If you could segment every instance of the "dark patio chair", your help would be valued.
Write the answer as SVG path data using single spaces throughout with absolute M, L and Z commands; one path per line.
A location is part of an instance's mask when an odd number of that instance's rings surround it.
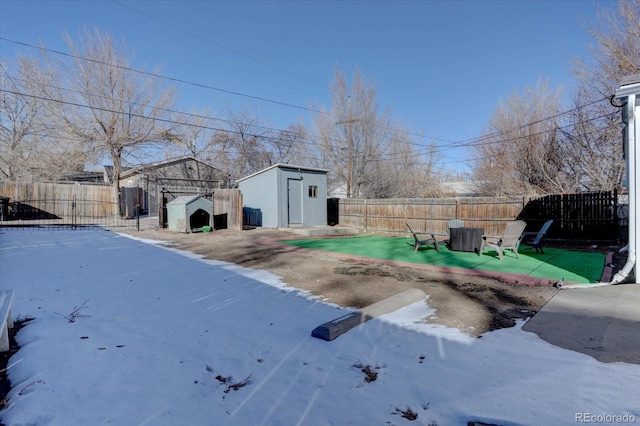
M 540 230 L 536 232 L 524 232 L 521 244 L 523 244 L 534 247 L 536 251 L 543 254 L 542 241 L 544 237 L 548 231 L 554 220 L 549 220 L 545 222 Z
M 440 252 L 440 248 L 437 240 L 435 237 L 436 233 L 424 232 L 414 232 L 407 222 L 406 225 L 412 235 L 414 239 L 414 252 L 418 251 L 420 247 L 425 246 L 433 244 L 436 251 Z M 424 238 L 420 237 L 422 235 L 426 235 L 429 237 Z

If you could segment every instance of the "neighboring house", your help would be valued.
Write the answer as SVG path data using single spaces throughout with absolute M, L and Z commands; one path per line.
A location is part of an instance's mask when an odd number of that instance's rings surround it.
M 324 169 L 305 167 L 279 163 L 236 181 L 242 194 L 246 225 L 259 226 L 269 228 L 280 228 L 300 226 L 327 226 L 327 176 L 328 170 Z
M 105 184 L 112 185 L 113 183 L 113 166 L 109 165 L 104 165 L 103 178 Z M 122 172 L 132 169 L 132 167 L 124 167 Z
M 328 191 L 328 196 L 334 198 L 347 198 L 346 184 L 342 183 L 344 184 L 339 184 L 329 188 Z
M 60 177 L 59 182 L 75 182 L 88 183 L 103 184 L 105 183 L 104 176 L 103 172 L 82 171 L 78 172 L 74 172 L 65 174 Z
M 140 188 L 137 201 L 140 205 L 142 210 L 152 215 L 158 214 L 160 203 L 162 203 L 162 190 L 168 191 L 169 201 L 178 196 L 194 194 L 210 194 L 214 189 L 228 188 L 230 176 L 206 162 L 190 156 L 186 156 L 143 165 L 128 169 L 122 172 L 119 180 L 121 188 Z
M 440 183 L 440 188 L 441 196 L 446 197 L 470 197 L 477 196 L 476 187 L 477 189 L 478 182 L 474 181 L 449 181 Z M 329 197 L 342 198 L 347 198 L 346 193 L 346 184 L 341 184 L 329 189 L 328 192 Z
M 478 182 L 472 181 L 450 181 L 441 183 L 441 187 L 444 193 L 449 194 L 455 197 L 470 197 L 477 196 L 477 189 Z

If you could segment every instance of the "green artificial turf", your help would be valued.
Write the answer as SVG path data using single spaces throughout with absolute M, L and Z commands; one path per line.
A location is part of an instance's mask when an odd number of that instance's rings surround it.
M 424 264 L 452 268 L 459 268 L 500 273 L 527 275 L 532 277 L 554 281 L 563 280 L 567 282 L 584 283 L 595 283 L 600 281 L 604 268 L 605 254 L 553 248 L 544 248 L 544 254 L 537 253 L 533 248 L 521 246 L 519 251 L 520 259 L 516 258 L 510 250 L 505 251 L 504 260 L 500 261 L 496 252 L 486 248 L 484 253 L 480 256 L 475 253 L 450 251 L 443 242 L 439 245 L 442 251 L 438 252 L 431 246 L 421 247 L 418 252 L 413 252 L 413 238 L 366 235 L 349 237 L 280 241 L 280 243 L 312 250 L 319 250 L 385 260 L 418 264 Z

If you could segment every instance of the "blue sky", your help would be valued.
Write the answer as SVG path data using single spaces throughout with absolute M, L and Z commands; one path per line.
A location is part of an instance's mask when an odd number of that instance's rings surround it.
M 146 66 L 149 71 L 161 66 L 161 75 L 195 84 L 174 83 L 178 96 L 177 110 L 209 109 L 215 115 L 224 114 L 227 107 L 250 110 L 268 127 L 283 128 L 297 122 L 312 123 L 309 109 L 321 106 L 330 108 L 330 89 L 336 66 L 350 78 L 357 68 L 376 87 L 380 108 L 389 111 L 395 120 L 409 127 L 414 134 L 426 135 L 416 141 L 427 144 L 433 139 L 441 148 L 445 167 L 466 171 L 470 154 L 462 149 L 445 149 L 452 142 L 466 141 L 479 136 L 499 102 L 542 78 L 548 80 L 551 88 L 561 88 L 567 97 L 574 82 L 570 72 L 573 57 L 586 57 L 591 40 L 583 24 L 594 22 L 597 7 L 615 8 L 616 1 L 562 0 L 516 1 L 146 1 L 28 1 L 0 0 L 0 47 L 2 59 L 11 59 L 19 52 L 32 55 L 33 50 L 15 43 L 42 44 L 47 48 L 68 52 L 61 36 L 65 30 L 75 37 L 83 27 L 99 27 L 122 39 L 135 53 L 134 66 Z M 202 88 L 198 84 L 223 90 Z M 233 91 L 247 96 L 229 94 Z

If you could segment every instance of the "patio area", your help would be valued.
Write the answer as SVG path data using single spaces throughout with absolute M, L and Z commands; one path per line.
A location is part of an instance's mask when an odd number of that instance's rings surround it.
M 505 252 L 504 260 L 499 260 L 496 252 L 488 249 L 479 257 L 476 253 L 453 251 L 449 250 L 445 244 L 440 244 L 441 251 L 437 252 L 433 247 L 423 247 L 417 252 L 413 252 L 413 238 L 372 235 L 359 235 L 355 236 L 326 238 L 279 240 L 277 243 L 300 249 L 320 251 L 330 255 L 343 256 L 367 259 L 375 259 L 385 263 L 402 265 L 461 274 L 487 276 L 509 281 L 537 285 L 548 285 L 562 280 L 566 283 L 597 283 L 602 280 L 607 255 L 601 251 L 583 251 L 544 247 L 544 254 L 538 253 L 532 248 L 525 246 L 520 247 L 518 260 L 511 251 Z

